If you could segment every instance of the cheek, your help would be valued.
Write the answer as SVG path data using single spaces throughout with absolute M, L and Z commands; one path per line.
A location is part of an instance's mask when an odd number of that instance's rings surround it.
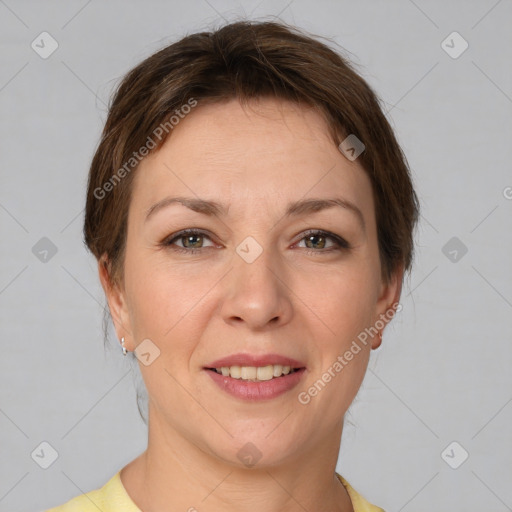
M 126 290 L 129 303 L 129 313 L 132 330 L 136 343 L 146 338 L 151 339 L 158 346 L 176 354 L 177 350 L 184 353 L 189 349 L 190 342 L 199 331 L 205 303 L 205 293 L 216 283 L 207 272 L 194 272 L 193 269 L 167 262 L 162 258 L 139 258 L 135 256 L 126 260 Z M 180 344 L 169 343 L 174 339 L 180 338 Z
M 356 335 L 372 321 L 376 303 L 377 289 L 374 276 L 375 272 L 371 266 L 356 262 L 342 267 L 337 270 L 330 269 L 325 272 L 317 272 L 313 275 L 304 273 L 295 283 L 294 288 L 297 294 L 311 310 L 308 316 L 317 316 L 323 326 L 327 339 L 334 345 L 340 345 L 349 338 Z
M 306 386 L 302 390 L 306 392 L 305 400 L 309 398 L 315 402 L 314 407 L 334 421 L 339 417 L 340 411 L 346 410 L 356 394 L 364 377 L 370 353 L 371 339 L 365 332 L 366 328 L 370 327 L 374 316 L 377 291 L 374 278 L 375 271 L 371 265 L 365 264 L 360 261 L 334 272 L 330 269 L 329 273 L 316 273 L 314 277 L 306 274 L 295 283 L 297 293 L 308 307 L 304 309 L 303 313 L 315 327 L 311 331 L 314 337 L 310 344 L 314 348 L 316 361 Z

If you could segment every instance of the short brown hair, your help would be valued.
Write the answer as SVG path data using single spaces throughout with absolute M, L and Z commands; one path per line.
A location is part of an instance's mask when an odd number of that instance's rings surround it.
M 150 136 L 175 113 L 193 100 L 199 104 L 221 102 L 236 98 L 243 103 L 257 97 L 272 97 L 314 107 L 324 116 L 334 143 L 338 145 L 349 135 L 354 134 L 366 147 L 358 159 L 370 178 L 373 190 L 382 276 L 387 280 L 400 266 L 409 271 L 413 255 L 413 232 L 418 216 L 419 207 L 406 159 L 373 91 L 346 59 L 323 43 L 297 29 L 281 23 L 242 21 L 226 25 L 215 31 L 192 34 L 162 49 L 139 64 L 124 77 L 112 100 L 103 133 L 90 167 L 84 228 L 85 243 L 96 257 L 107 256 L 112 279 L 123 279 L 123 265 L 132 179 L 138 162 L 133 156 L 145 147 L 154 151 L 165 141 L 173 126 L 156 141 Z

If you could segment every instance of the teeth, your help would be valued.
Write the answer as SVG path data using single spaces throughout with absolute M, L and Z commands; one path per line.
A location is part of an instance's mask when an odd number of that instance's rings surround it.
M 257 370 L 257 380 L 262 381 L 270 380 L 274 377 L 273 374 L 274 368 L 271 364 L 267 366 L 263 367 L 258 367 Z
M 256 379 L 257 375 L 257 370 L 259 370 L 255 367 L 241 367 L 241 379 L 246 380 L 252 380 Z
M 239 366 L 231 366 L 233 367 L 225 368 L 225 369 L 229 371 L 230 376 L 233 378 L 240 379 L 241 377 L 241 367 Z M 223 370 L 224 369 L 221 369 L 221 373 Z
M 266 381 L 294 372 L 290 366 L 276 365 L 268 365 L 263 367 L 258 367 L 236 366 L 216 368 L 215 371 L 225 377 L 229 376 L 232 378 L 253 381 Z

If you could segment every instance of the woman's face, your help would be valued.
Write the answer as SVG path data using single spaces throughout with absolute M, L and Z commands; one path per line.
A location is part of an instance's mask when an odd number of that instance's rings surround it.
M 167 440 L 178 439 L 232 464 L 242 465 L 251 459 L 261 465 L 275 465 L 317 452 L 321 446 L 339 441 L 344 414 L 357 393 L 366 369 L 371 346 L 378 345 L 378 336 L 360 335 L 377 321 L 399 297 L 401 274 L 387 284 L 382 282 L 371 181 L 357 161 L 349 161 L 330 139 L 325 122 L 314 110 L 275 100 L 261 99 L 244 108 L 237 101 L 197 107 L 176 125 L 165 144 L 142 161 L 135 174 L 129 213 L 123 285 L 107 295 L 119 337 L 125 336 L 127 349 L 133 350 L 145 340 L 139 364 L 149 395 L 149 426 Z

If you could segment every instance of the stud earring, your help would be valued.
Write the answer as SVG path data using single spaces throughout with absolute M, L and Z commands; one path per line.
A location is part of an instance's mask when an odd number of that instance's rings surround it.
M 127 354 L 127 350 L 124 344 L 125 342 L 125 338 L 123 337 L 122 336 L 121 340 L 123 355 L 126 356 Z

